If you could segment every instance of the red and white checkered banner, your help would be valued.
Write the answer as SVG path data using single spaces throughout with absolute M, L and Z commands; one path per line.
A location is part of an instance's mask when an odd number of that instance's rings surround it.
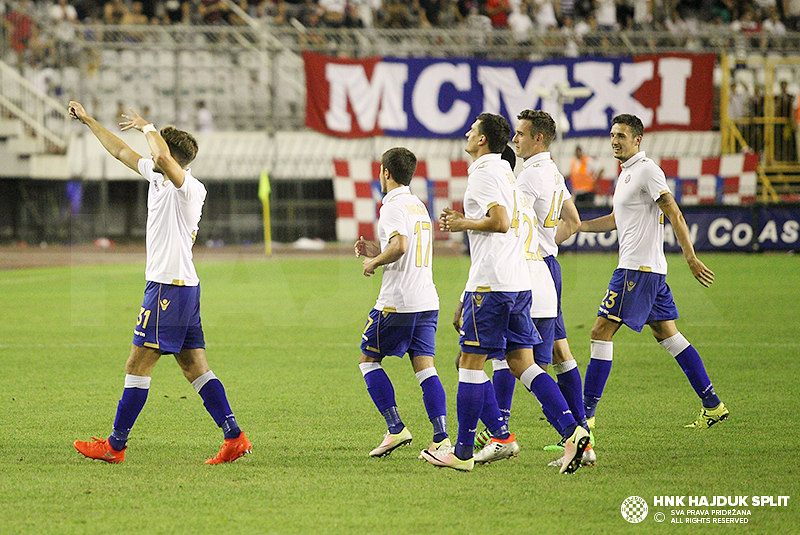
M 653 159 L 662 167 L 678 203 L 685 205 L 711 204 L 738 205 L 753 203 L 756 197 L 758 154 L 734 154 L 711 158 L 688 157 L 675 159 Z M 334 160 L 334 195 L 337 205 L 337 240 L 342 241 L 357 240 L 360 236 L 374 241 L 382 196 L 379 181 L 380 162 L 363 159 Z M 467 181 L 468 162 L 464 160 L 429 159 L 419 161 L 414 178 L 411 183 L 411 191 L 425 203 L 434 222 L 445 206 L 461 211 Z M 614 185 L 613 180 L 598 180 L 596 203 L 603 205 L 610 205 Z M 452 237 L 437 230 L 436 239 L 447 239 Z

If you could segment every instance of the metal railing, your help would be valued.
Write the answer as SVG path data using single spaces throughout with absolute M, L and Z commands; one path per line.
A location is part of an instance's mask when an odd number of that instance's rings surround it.
M 62 153 L 66 151 L 68 135 L 66 125 L 70 118 L 65 105 L 48 96 L 38 89 L 29 81 L 22 76 L 13 68 L 0 60 L 0 106 L 7 115 L 18 118 L 32 135 L 36 142 L 40 152 L 53 152 Z

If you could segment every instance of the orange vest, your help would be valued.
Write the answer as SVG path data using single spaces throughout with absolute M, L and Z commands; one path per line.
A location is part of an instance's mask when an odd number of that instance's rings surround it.
M 571 173 L 570 177 L 573 193 L 577 193 L 592 192 L 594 189 L 594 175 L 588 168 L 589 157 L 585 155 L 580 159 L 573 157 L 571 164 Z

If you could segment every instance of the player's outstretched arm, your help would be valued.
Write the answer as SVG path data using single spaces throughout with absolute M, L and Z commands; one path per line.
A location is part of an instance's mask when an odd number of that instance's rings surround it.
M 556 230 L 555 241 L 558 246 L 579 230 L 581 223 L 580 215 L 572 199 L 567 199 L 562 204 L 561 215 Z
M 89 115 L 81 104 L 75 101 L 70 101 L 69 106 L 69 113 L 75 119 L 80 121 L 88 127 L 109 153 L 121 162 L 139 174 L 138 165 L 141 156 L 134 151 L 123 141 L 118 137 L 110 132 Z
M 488 211 L 485 217 L 478 219 L 468 219 L 461 213 L 446 207 L 440 216 L 440 230 L 450 232 L 455 232 L 469 230 L 503 233 L 507 232 L 510 227 L 510 221 L 506 208 L 500 205 L 494 205 Z
M 126 120 L 120 123 L 122 130 L 136 129 L 144 133 L 149 145 L 154 162 L 163 175 L 173 183 L 176 188 L 180 188 L 184 183 L 186 172 L 177 161 L 173 158 L 166 142 L 154 126 L 143 118 L 131 108 L 131 115 L 121 115 Z
M 671 193 L 665 193 L 658 199 L 657 203 L 662 211 L 671 222 L 675 235 L 683 252 L 685 258 L 693 275 L 703 286 L 708 287 L 714 282 L 714 273 L 708 268 L 697 257 L 691 239 L 691 235 L 683 215 L 680 209 Z
M 363 274 L 368 277 L 372 275 L 379 266 L 390 264 L 401 258 L 408 248 L 408 237 L 396 233 L 389 241 L 385 250 L 373 258 L 365 258 L 362 264 L 363 270 Z
M 582 221 L 578 229 L 579 232 L 589 232 L 594 233 L 609 232 L 616 229 L 616 225 L 614 211 L 605 216 L 587 221 Z

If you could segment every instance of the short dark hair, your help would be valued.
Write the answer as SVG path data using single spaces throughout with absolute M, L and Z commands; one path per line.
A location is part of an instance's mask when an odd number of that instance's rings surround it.
M 409 149 L 402 147 L 394 147 L 384 152 L 381 159 L 382 166 L 387 169 L 395 182 L 402 185 L 409 185 L 417 166 L 417 160 L 415 155 Z
M 540 133 L 543 134 L 543 140 L 545 148 L 548 148 L 555 137 L 556 131 L 556 126 L 555 122 L 549 113 L 539 110 L 534 110 L 526 109 L 519 113 L 517 117 L 518 120 L 526 120 L 531 123 L 530 134 L 533 138 Z
M 509 123 L 503 116 L 487 113 L 482 113 L 476 118 L 479 122 L 478 132 L 487 138 L 487 144 L 488 148 L 491 153 L 502 153 L 503 149 L 507 146 L 510 136 L 511 129 Z
M 501 159 L 502 159 L 508 162 L 512 170 L 516 167 L 516 155 L 514 149 L 507 145 L 506 145 L 501 155 Z
M 189 133 L 178 129 L 172 126 L 166 126 L 161 129 L 160 134 L 168 146 L 172 156 L 183 169 L 196 158 L 198 150 L 198 145 L 196 139 Z
M 628 125 L 631 129 L 634 137 L 643 136 L 644 130 L 643 123 L 637 116 L 628 114 L 621 114 L 613 118 L 611 124 L 621 124 Z

